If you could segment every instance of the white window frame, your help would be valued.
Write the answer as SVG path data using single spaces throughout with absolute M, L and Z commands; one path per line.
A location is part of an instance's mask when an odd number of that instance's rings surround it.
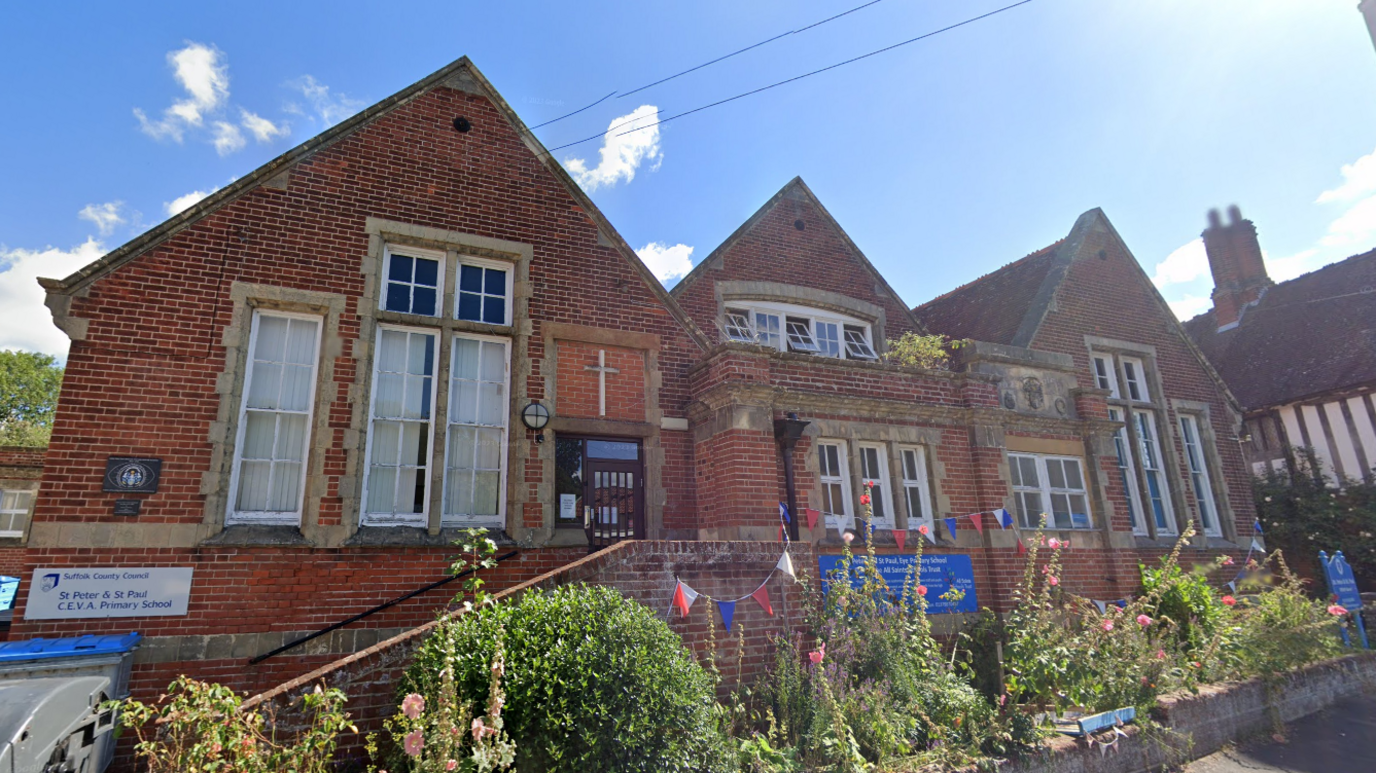
M 394 251 L 404 257 L 421 258 L 438 262 L 435 309 L 434 314 L 420 314 L 413 312 L 400 312 L 392 311 L 392 313 L 403 313 L 426 317 L 442 318 L 446 291 L 446 279 L 445 272 L 447 260 L 444 252 L 422 248 L 413 248 L 403 244 L 387 244 L 384 249 L 384 257 L 382 271 L 379 278 L 378 310 L 389 311 L 386 306 L 390 280 L 391 263 Z
M 1085 531 L 1094 529 L 1094 521 L 1087 484 L 1085 462 L 1081 457 L 1013 452 L 1008 452 L 1009 465 L 1015 464 L 1017 459 L 1028 459 L 1034 462 L 1038 478 L 1038 485 L 1034 487 L 1024 483 L 1012 485 L 1015 495 L 1022 493 L 1039 493 L 1042 504 L 1042 511 L 1034 514 L 1026 511 L 1025 505 L 1018 507 L 1022 528 L 1036 528 L 1040 522 L 1040 517 L 1044 512 L 1048 517 L 1047 528 L 1062 531 Z M 1077 496 L 1083 498 L 1088 523 L 1084 526 L 1061 526 L 1055 522 L 1052 495 L 1066 496 L 1068 502 L 1070 497 Z M 1058 488 L 1051 485 L 1048 466 L 1049 460 L 1060 463 L 1073 462 L 1078 467 L 1083 488 L 1075 489 L 1066 487 Z M 1022 500 L 1019 496 L 1018 501 L 1021 506 Z
M 1190 481 L 1200 512 L 1201 524 L 1206 535 L 1222 538 L 1221 520 L 1208 469 L 1208 463 L 1198 417 L 1193 414 L 1181 413 L 1179 417 L 1182 434 L 1182 442 L 1190 475 Z
M 1121 424 L 1115 432 L 1114 438 L 1117 460 L 1124 486 L 1129 510 L 1128 514 L 1133 533 L 1140 536 L 1149 536 L 1147 524 L 1147 513 L 1139 491 L 1137 470 L 1132 448 L 1132 442 L 1124 416 L 1124 410 L 1112 406 L 1109 410 L 1110 419 Z
M 0 489 L 0 538 L 23 538 L 30 519 L 36 492 L 30 490 L 12 489 Z M 13 495 L 15 505 L 8 508 L 4 506 L 5 498 Z
M 840 359 L 844 357 L 843 323 L 833 320 L 813 319 L 813 327 L 816 341 L 819 349 L 818 355 L 823 357 Z
M 512 323 L 513 305 L 514 265 L 504 261 L 460 255 L 456 269 L 452 301 L 452 318 L 457 321 L 474 322 L 481 324 L 500 324 L 509 327 Z M 460 287 L 463 266 L 469 266 L 491 270 L 500 270 L 506 274 L 503 319 L 502 323 L 488 323 L 481 320 L 459 320 L 460 298 L 463 292 Z M 484 292 L 480 294 L 480 298 L 497 297 L 486 293 L 484 284 Z
M 729 302 L 723 306 L 722 331 L 727 340 L 756 343 L 779 351 L 804 353 L 840 359 L 878 360 L 873 341 L 873 329 L 870 323 L 859 319 L 814 308 L 792 304 L 760 302 L 743 303 Z M 817 347 L 816 352 L 791 346 L 788 330 L 788 317 L 794 318 L 795 322 L 806 322 L 811 339 Z M 860 329 L 865 345 L 874 356 L 857 356 L 849 351 L 845 330 L 847 326 Z M 776 337 L 773 331 L 762 331 L 758 314 L 778 319 L 779 329 Z M 736 315 L 744 315 L 749 331 L 749 338 L 736 334 L 746 329 L 734 324 L 732 317 Z M 822 337 L 819 325 L 835 326 L 835 339 Z M 821 345 L 823 340 L 835 342 L 835 353 Z
M 442 477 L 441 518 L 442 526 L 464 528 L 479 527 L 504 528 L 507 504 L 508 449 L 510 440 L 511 386 L 511 360 L 512 340 L 505 337 L 480 335 L 465 333 L 455 333 L 449 342 L 450 366 L 445 389 L 446 404 L 452 406 L 454 387 L 455 354 L 459 340 L 466 339 L 502 345 L 504 350 L 501 407 L 501 425 L 461 424 L 455 420 L 455 412 L 451 409 L 447 412 Z M 449 434 L 458 426 L 469 426 L 500 430 L 501 438 L 498 462 L 499 466 L 497 512 L 491 515 L 453 514 L 446 511 L 449 498 Z M 477 472 L 476 465 L 472 473 Z
M 926 448 L 922 446 L 900 446 L 898 449 L 901 468 L 901 478 L 907 515 L 907 529 L 911 530 L 922 524 L 927 524 L 930 528 L 934 523 L 936 517 L 932 508 L 926 458 Z M 918 498 L 922 514 L 917 517 L 913 516 L 911 503 L 913 490 L 918 491 Z M 907 464 L 911 453 L 914 469 L 910 471 Z
M 442 329 L 388 324 L 379 324 L 374 336 L 373 363 L 370 378 L 370 397 L 367 418 L 368 424 L 366 445 L 361 460 L 364 471 L 364 483 L 360 505 L 360 524 L 364 526 L 412 526 L 426 528 L 430 511 L 434 466 L 437 457 L 434 444 L 436 417 L 436 400 L 440 390 L 438 362 L 441 348 L 445 343 Z M 378 420 L 375 414 L 378 381 L 379 353 L 383 332 L 387 330 L 430 335 L 436 339 L 431 363 L 433 384 L 431 391 L 426 450 L 424 507 L 422 513 L 372 513 L 368 511 L 369 491 L 372 484 L 371 458 L 374 448 L 374 427 Z M 444 384 L 447 398 L 448 384 Z M 395 420 L 395 416 L 384 420 Z
M 1097 388 L 1109 390 L 1112 398 L 1119 399 L 1120 395 L 1114 358 L 1111 354 L 1091 352 L 1091 365 L 1095 382 Z
M 317 385 L 319 377 L 321 344 L 324 332 L 324 319 L 319 315 L 255 308 L 252 318 L 240 404 L 233 462 L 226 500 L 226 525 L 255 524 L 286 525 L 300 525 L 304 508 L 304 494 L 309 476 Z M 289 413 L 300 415 L 301 411 L 250 409 L 248 405 L 253 377 L 257 362 L 255 358 L 261 319 L 265 316 L 308 321 L 316 325 L 315 345 L 312 354 L 307 409 L 304 413 L 306 427 L 301 455 L 301 473 L 294 511 L 241 511 L 237 509 L 249 410 L 268 412 L 276 414 Z M 276 447 L 276 435 L 274 435 L 274 452 Z
M 1165 523 L 1159 522 L 1152 500 L 1150 488 L 1143 492 L 1144 513 L 1150 516 L 1156 534 L 1160 536 L 1176 536 L 1178 532 L 1171 499 L 1169 481 L 1166 472 L 1166 465 L 1162 452 L 1162 445 L 1154 411 L 1142 410 L 1134 410 L 1130 414 L 1134 419 L 1143 476 L 1149 488 L 1152 477 L 1152 473 L 1156 473 L 1160 489 L 1159 496 L 1162 506 L 1162 513 Z M 1156 467 L 1148 466 L 1148 461 L 1155 459 Z
M 786 316 L 784 320 L 786 342 L 785 343 L 789 351 L 808 354 L 820 354 L 821 350 L 813 335 L 812 329 L 813 323 L 811 319 L 793 316 Z
M 1136 357 L 1120 356 L 1119 360 L 1123 370 L 1123 392 L 1128 400 L 1135 402 L 1151 402 L 1152 400 L 1143 360 Z M 1135 377 L 1130 373 L 1130 369 L 1135 372 Z
M 757 344 L 785 352 L 786 342 L 783 320 L 786 314 L 773 310 L 752 308 L 752 322 Z
M 723 331 L 728 340 L 749 343 L 755 342 L 754 328 L 752 322 L 752 312 L 748 309 L 731 307 L 725 309 Z
M 882 443 L 861 442 L 856 444 L 858 459 L 860 467 L 863 494 L 865 490 L 863 481 L 874 481 L 876 485 L 870 491 L 871 495 L 877 489 L 887 510 L 884 515 L 875 514 L 871 524 L 872 528 L 880 528 L 893 529 L 895 522 L 895 505 L 892 495 L 892 488 L 889 483 L 890 479 L 888 453 L 887 445 Z M 873 451 L 879 469 L 871 475 L 866 473 L 866 451 Z M 871 501 L 873 507 L 873 495 Z
M 844 347 L 848 359 L 853 359 L 869 361 L 878 360 L 878 355 L 871 339 L 869 326 L 846 324 L 841 328 L 844 341 Z
M 819 440 L 817 444 L 818 450 L 818 468 L 819 480 L 824 486 L 839 484 L 841 504 L 844 512 L 840 513 L 827 512 L 825 505 L 825 491 L 820 503 L 826 524 L 829 529 L 838 529 L 853 528 L 855 521 L 851 504 L 851 492 L 848 461 L 847 444 L 840 440 Z M 824 471 L 823 456 L 825 447 L 835 447 L 837 454 L 837 475 L 827 475 Z

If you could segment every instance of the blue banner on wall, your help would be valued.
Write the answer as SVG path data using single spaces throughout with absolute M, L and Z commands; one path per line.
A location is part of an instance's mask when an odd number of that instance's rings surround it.
M 928 554 L 921 557 L 920 583 L 929 589 L 926 597 L 929 614 L 956 613 L 977 613 L 979 608 L 976 593 L 971 557 L 963 554 Z M 877 569 L 895 597 L 903 592 L 905 582 L 911 569 L 917 562 L 919 556 L 906 554 L 876 556 Z M 834 571 L 838 571 L 843 557 L 835 555 L 821 555 L 818 560 L 825 592 Z M 864 583 L 858 574 L 863 564 L 863 555 L 855 555 L 852 566 L 852 586 L 858 588 Z M 965 593 L 959 601 L 953 602 L 941 598 L 953 586 Z
M 1337 597 L 1337 603 L 1352 611 L 1361 609 L 1362 602 L 1356 582 L 1351 569 L 1340 550 L 1330 560 L 1321 551 L 1321 564 L 1323 565 L 1330 590 Z

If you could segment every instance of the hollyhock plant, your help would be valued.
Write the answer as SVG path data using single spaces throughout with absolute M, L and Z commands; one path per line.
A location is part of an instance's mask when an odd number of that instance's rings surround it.
M 871 501 L 869 494 L 862 494 L 860 498 L 860 505 L 869 505 Z
M 1237 601 L 1232 595 L 1224 595 L 1221 600 L 1223 604 L 1227 606 L 1232 607 L 1236 605 Z
M 920 534 L 925 536 L 929 533 L 929 529 L 927 525 L 924 524 L 919 526 L 918 530 Z
M 1338 604 L 1332 604 L 1327 609 L 1328 613 L 1334 616 L 1343 616 L 1348 614 L 1350 612 L 1346 608 Z
M 409 719 L 413 720 L 418 719 L 424 710 L 425 702 L 423 697 L 416 693 L 411 693 L 404 698 L 401 704 L 401 709 L 404 715 Z
M 854 539 L 855 535 L 851 532 L 845 532 L 842 536 L 843 542 L 847 545 L 851 544 Z
M 420 756 L 424 746 L 423 732 L 419 728 L 404 736 L 404 749 L 406 754 L 412 757 L 416 757 Z
M 1047 580 L 1049 585 L 1055 587 L 1059 585 L 1059 581 L 1058 577 L 1053 574 L 1048 576 Z
M 1144 628 L 1149 627 L 1154 622 L 1151 618 L 1145 614 L 1139 614 L 1136 618 L 1137 623 Z
M 918 585 L 916 590 L 919 596 L 926 596 L 928 592 L 928 588 L 924 585 Z

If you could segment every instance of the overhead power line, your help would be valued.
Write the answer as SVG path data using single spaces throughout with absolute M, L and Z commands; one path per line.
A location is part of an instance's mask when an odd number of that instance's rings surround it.
M 979 21 L 1005 12 L 1032 2 L 1034 0 L 1020 0 L 1020 1 L 921 35 L 821 68 L 685 111 L 643 126 L 639 126 L 619 133 L 614 136 L 621 136 L 655 127 L 676 119 L 760 93 L 878 55 Z M 604 132 L 546 150 L 547 154 L 602 138 L 621 126 L 640 120 L 633 119 L 613 126 Z
M 654 82 L 620 94 L 615 90 L 593 103 L 572 112 L 530 127 L 531 130 L 543 127 L 580 113 L 597 105 L 614 95 L 619 99 L 637 93 L 696 71 L 792 35 L 798 34 L 823 25 L 883 1 L 881 0 L 870 0 L 870 1 L 840 13 L 797 29 L 781 33 L 772 37 L 661 79 Z

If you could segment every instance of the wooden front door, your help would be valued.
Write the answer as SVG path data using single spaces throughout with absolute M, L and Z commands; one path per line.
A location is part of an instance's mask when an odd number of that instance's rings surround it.
M 591 549 L 597 550 L 624 539 L 641 539 L 645 538 L 643 450 L 640 439 L 582 437 L 561 435 L 557 439 L 556 463 L 558 470 L 556 485 L 561 525 L 573 526 L 573 518 L 579 516 Z

